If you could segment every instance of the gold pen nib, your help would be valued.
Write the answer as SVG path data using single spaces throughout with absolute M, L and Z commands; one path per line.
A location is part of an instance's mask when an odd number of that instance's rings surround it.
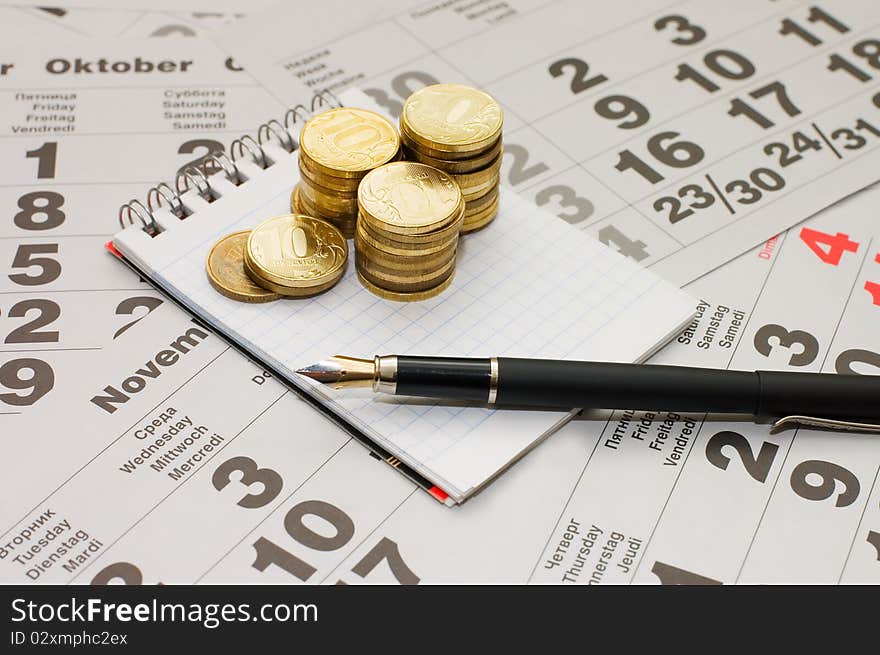
M 331 385 L 335 388 L 360 387 L 371 387 L 376 377 L 376 366 L 375 361 L 350 357 L 342 355 L 337 355 L 297 370 L 298 374 L 311 378 L 323 384 Z

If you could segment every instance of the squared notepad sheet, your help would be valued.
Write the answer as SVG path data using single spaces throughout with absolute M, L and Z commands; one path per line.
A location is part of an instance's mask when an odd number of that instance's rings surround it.
M 362 390 L 331 391 L 293 373 L 297 368 L 337 353 L 364 356 L 398 354 L 488 357 L 503 356 L 638 361 L 683 328 L 693 314 L 694 300 L 661 279 L 507 189 L 502 189 L 499 216 L 486 229 L 462 237 L 455 278 L 450 288 L 436 298 L 416 303 L 398 303 L 375 297 L 357 282 L 352 256 L 345 277 L 330 291 L 310 299 L 287 299 L 265 304 L 246 304 L 227 299 L 210 286 L 205 271 L 206 254 L 220 235 L 252 227 L 268 217 L 289 212 L 291 189 L 298 179 L 297 155 L 269 146 L 266 151 L 275 163 L 266 171 L 244 165 L 248 181 L 236 188 L 217 175 L 211 183 L 221 196 L 210 205 L 189 193 L 185 198 L 195 213 L 181 221 L 166 211 L 155 216 L 165 231 L 153 237 L 133 226 L 115 236 L 114 243 L 123 253 L 206 322 L 285 374 L 291 383 L 316 396 L 362 429 L 368 436 L 458 500 L 467 497 L 569 416 L 563 412 L 518 411 L 404 402 Z

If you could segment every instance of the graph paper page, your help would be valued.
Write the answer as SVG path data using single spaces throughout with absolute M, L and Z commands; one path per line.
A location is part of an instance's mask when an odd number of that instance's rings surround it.
M 378 298 L 359 285 L 352 260 L 342 281 L 328 292 L 310 299 L 289 299 L 267 304 L 242 304 L 223 297 L 210 286 L 204 268 L 208 250 L 221 235 L 252 227 L 268 217 L 289 212 L 290 191 L 298 179 L 297 156 L 278 149 L 268 151 L 273 167 L 246 171 L 248 181 L 237 188 L 216 176 L 212 182 L 221 197 L 209 205 L 197 197 L 189 201 L 194 213 L 182 222 L 170 214 L 156 217 L 166 230 L 154 238 L 135 227 L 123 231 L 113 240 L 121 251 L 207 322 L 292 379 L 292 383 L 318 396 L 388 450 L 457 498 L 480 486 L 566 417 L 563 412 L 497 412 L 478 407 L 453 407 L 380 398 L 367 390 L 330 391 L 293 374 L 297 368 L 336 353 L 364 356 L 387 353 L 482 357 L 513 356 L 631 361 L 640 360 L 677 331 L 692 316 L 694 304 L 689 297 L 654 275 L 509 191 L 503 189 L 500 214 L 486 229 L 461 239 L 454 283 L 435 299 L 416 303 L 398 303 Z

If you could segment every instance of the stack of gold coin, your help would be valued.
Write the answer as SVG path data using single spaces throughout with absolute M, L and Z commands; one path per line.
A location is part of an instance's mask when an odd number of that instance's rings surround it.
M 449 286 L 454 275 L 459 234 L 464 220 L 464 200 L 459 187 L 450 176 L 435 168 L 421 163 L 401 161 L 387 164 L 372 171 L 363 178 L 358 191 L 359 212 L 355 238 L 356 267 L 361 283 L 372 292 L 384 298 L 399 301 L 415 301 L 433 297 Z
M 291 199 L 292 211 L 325 219 L 337 226 L 346 238 L 353 238 L 358 213 L 357 190 L 361 179 L 372 169 L 400 158 L 400 140 L 395 126 L 380 115 L 363 109 L 341 107 L 325 111 L 310 119 L 304 126 L 300 137 L 299 162 L 301 181 L 294 190 Z
M 211 285 L 226 297 L 245 302 L 265 302 L 283 297 L 305 297 L 321 293 L 336 284 L 345 272 L 348 256 L 348 243 L 336 227 L 325 221 L 305 215 L 284 215 L 265 220 L 252 230 L 238 232 L 222 237 L 212 248 L 208 256 L 207 271 Z
M 463 233 L 480 229 L 493 220 L 497 213 L 501 158 L 503 113 L 500 106 L 491 96 L 477 89 L 457 84 L 436 84 L 424 88 L 412 94 L 405 102 L 400 118 L 400 133 L 405 159 L 427 164 L 448 173 L 459 185 L 465 201 Z

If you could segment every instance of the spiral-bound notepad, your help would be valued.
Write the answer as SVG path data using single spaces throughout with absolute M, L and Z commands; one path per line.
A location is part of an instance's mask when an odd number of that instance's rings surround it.
M 668 283 L 509 190 L 502 189 L 499 215 L 486 229 L 461 237 L 455 278 L 450 288 L 436 298 L 416 303 L 397 303 L 376 297 L 359 284 L 351 261 L 343 281 L 327 292 L 309 299 L 287 299 L 265 304 L 244 304 L 225 298 L 211 287 L 205 273 L 206 255 L 217 238 L 232 231 L 250 228 L 268 217 L 290 212 L 290 192 L 299 179 L 296 136 L 307 111 L 289 111 L 284 125 L 274 120 L 260 127 L 257 139 L 246 137 L 230 148 L 237 158 L 217 157 L 223 172 L 208 178 L 195 169 L 184 173 L 176 181 L 192 187 L 180 195 L 164 184 L 150 190 L 147 203 L 132 202 L 120 209 L 120 220 L 132 223 L 112 238 L 116 254 L 205 323 L 338 419 L 384 459 L 449 504 L 465 500 L 569 418 L 572 413 L 507 410 L 417 402 L 375 396 L 368 390 L 333 391 L 294 374 L 297 368 L 336 353 L 366 356 L 385 353 L 483 357 L 512 356 L 629 361 L 641 360 L 685 326 L 693 314 L 694 301 Z M 342 95 L 344 104 L 379 110 L 364 94 L 353 90 Z M 296 457 L 297 426 L 290 425 L 291 457 Z M 317 96 L 312 106 L 319 105 L 328 96 Z

